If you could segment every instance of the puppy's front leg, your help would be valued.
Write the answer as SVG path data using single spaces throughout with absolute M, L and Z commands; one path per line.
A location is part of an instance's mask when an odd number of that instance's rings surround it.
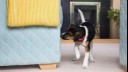
M 74 49 L 75 53 L 75 58 L 72 60 L 75 61 L 79 60 L 81 55 L 80 56 L 79 45 L 78 43 L 75 43 Z
M 89 58 L 90 52 L 86 52 L 88 53 L 85 53 L 84 63 L 83 64 L 83 68 L 86 69 L 88 68 Z

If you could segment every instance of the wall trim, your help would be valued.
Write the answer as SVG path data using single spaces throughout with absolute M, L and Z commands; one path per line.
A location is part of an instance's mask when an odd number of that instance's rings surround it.
M 121 41 L 118 39 L 94 39 L 94 43 L 119 43 Z M 74 43 L 72 40 L 61 40 L 62 45 L 63 44 Z

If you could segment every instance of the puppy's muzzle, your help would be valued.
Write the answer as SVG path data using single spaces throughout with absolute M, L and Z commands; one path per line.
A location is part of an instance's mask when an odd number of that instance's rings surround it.
M 62 33 L 61 36 L 61 38 L 65 40 L 66 38 L 66 33 Z
M 61 34 L 61 38 L 64 40 L 72 40 L 73 39 L 73 35 L 72 37 L 68 32 L 63 33 Z

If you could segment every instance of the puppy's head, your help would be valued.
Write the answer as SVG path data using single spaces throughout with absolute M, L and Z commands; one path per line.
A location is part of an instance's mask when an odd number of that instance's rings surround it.
M 74 24 L 72 24 L 69 29 L 70 30 L 65 31 L 67 32 L 62 33 L 61 38 L 65 40 L 74 40 L 74 42 L 75 42 L 82 38 L 83 36 L 82 28 L 78 25 Z
M 71 24 L 70 28 L 65 32 L 61 34 L 61 38 L 65 40 L 72 40 L 76 31 L 75 27 L 76 29 L 76 25 L 75 24 Z

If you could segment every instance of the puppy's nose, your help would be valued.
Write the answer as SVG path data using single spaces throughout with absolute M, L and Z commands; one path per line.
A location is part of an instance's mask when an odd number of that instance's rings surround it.
M 63 33 L 59 36 L 63 39 L 64 39 L 64 37 L 65 33 Z

